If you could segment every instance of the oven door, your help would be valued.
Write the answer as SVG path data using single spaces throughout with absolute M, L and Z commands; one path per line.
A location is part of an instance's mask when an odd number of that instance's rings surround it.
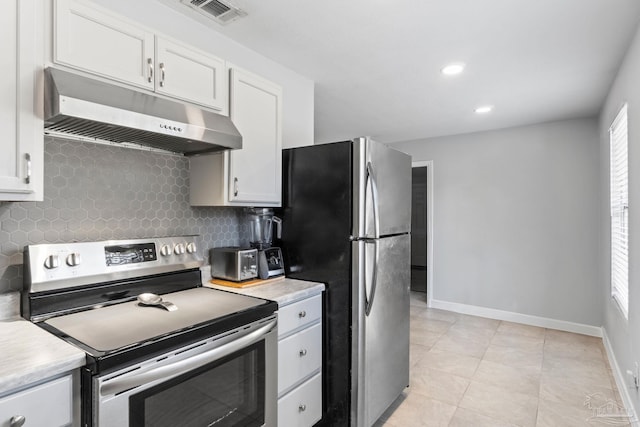
M 94 379 L 93 386 L 97 402 L 93 416 L 94 424 L 100 427 L 180 426 L 184 427 L 277 426 L 277 330 L 275 318 L 270 318 L 152 359 Z

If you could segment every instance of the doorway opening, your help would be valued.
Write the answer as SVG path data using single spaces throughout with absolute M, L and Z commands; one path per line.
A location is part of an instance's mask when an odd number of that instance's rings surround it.
M 412 203 L 411 226 L 411 291 L 423 293 L 425 297 L 420 297 L 420 300 L 426 301 L 428 306 L 432 296 L 431 288 L 432 268 L 432 226 L 431 221 L 433 209 L 432 202 L 433 174 L 431 161 L 425 162 L 414 162 L 412 166 Z
M 411 243 L 411 290 L 427 293 L 427 217 L 427 167 L 412 167 L 412 188 Z

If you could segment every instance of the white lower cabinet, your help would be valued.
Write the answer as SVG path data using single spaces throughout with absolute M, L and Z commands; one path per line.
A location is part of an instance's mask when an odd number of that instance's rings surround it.
M 322 375 L 318 373 L 291 392 L 279 399 L 278 406 L 278 414 L 279 426 L 296 427 L 311 426 L 321 419 L 322 411 Z
M 293 332 L 307 326 L 316 321 L 321 320 L 322 316 L 322 299 L 321 295 L 316 295 L 279 308 L 278 317 L 278 333 L 280 338 L 290 335 Z
M 7 396 L 0 399 L 0 427 L 57 427 L 71 425 L 73 413 L 72 400 L 73 387 L 71 374 L 67 376 L 41 384 Z
M 307 378 L 315 372 L 322 364 L 322 328 L 320 323 L 317 324 L 287 338 L 280 340 L 278 348 L 279 353 L 278 380 L 278 389 L 279 395 L 285 393 L 298 383 L 304 378 Z
M 304 427 L 312 426 L 322 418 L 322 302 L 321 295 L 316 295 L 286 306 L 279 308 L 278 379 L 278 426 Z

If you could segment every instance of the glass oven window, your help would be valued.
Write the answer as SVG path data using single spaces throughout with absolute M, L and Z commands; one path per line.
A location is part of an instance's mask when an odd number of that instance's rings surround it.
M 263 340 L 238 352 L 176 378 L 170 380 L 131 396 L 129 403 L 130 417 L 130 427 L 201 427 L 262 426 L 265 422 L 265 344 Z

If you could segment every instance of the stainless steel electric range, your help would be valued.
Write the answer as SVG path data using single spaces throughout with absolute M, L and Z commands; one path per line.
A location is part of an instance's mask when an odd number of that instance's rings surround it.
M 196 236 L 97 242 L 32 245 L 25 248 L 25 288 L 22 301 L 23 317 L 84 350 L 87 362 L 81 373 L 82 426 L 115 426 L 275 426 L 277 422 L 277 303 L 204 287 L 199 268 L 203 262 Z

